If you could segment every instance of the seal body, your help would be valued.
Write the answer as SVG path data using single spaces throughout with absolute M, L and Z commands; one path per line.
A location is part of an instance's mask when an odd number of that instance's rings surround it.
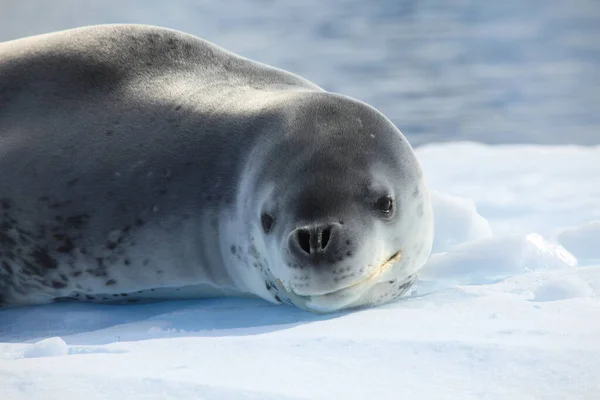
M 275 302 L 286 302 L 317 313 L 383 303 L 397 298 L 409 288 L 430 253 L 433 235 L 433 219 L 428 192 L 413 150 L 397 128 L 378 111 L 359 101 L 326 91 L 293 74 L 242 58 L 196 37 L 167 29 L 137 25 L 100 25 L 0 43 L 0 302 L 6 305 L 42 303 L 65 299 L 96 301 L 134 301 L 145 298 L 200 297 L 223 295 L 253 295 Z

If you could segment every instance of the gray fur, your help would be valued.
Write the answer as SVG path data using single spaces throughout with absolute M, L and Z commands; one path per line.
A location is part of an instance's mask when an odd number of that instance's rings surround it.
M 175 31 L 139 25 L 101 25 L 0 43 L 0 301 L 7 304 L 42 303 L 64 298 L 93 301 L 129 301 L 149 297 L 197 297 L 252 294 L 277 302 L 289 302 L 311 310 L 325 311 L 392 300 L 408 288 L 430 252 L 432 236 L 431 206 L 418 164 L 406 139 L 384 116 L 364 103 L 328 92 L 293 74 L 244 59 L 198 38 Z M 297 227 L 334 222 L 334 251 L 322 262 L 306 263 L 286 254 L 290 232 Z M 311 306 L 311 297 L 331 293 L 360 281 L 400 248 L 406 255 L 393 275 L 360 291 L 366 293 L 380 286 L 378 293 L 336 305 Z M 399 211 L 386 221 L 370 207 L 382 193 L 392 193 Z M 267 234 L 260 229 L 261 212 L 275 214 L 274 230 Z

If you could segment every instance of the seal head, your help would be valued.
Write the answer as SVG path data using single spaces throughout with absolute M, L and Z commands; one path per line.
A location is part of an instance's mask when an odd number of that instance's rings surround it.
M 251 154 L 245 167 L 247 174 L 238 196 L 239 207 L 248 218 L 250 253 L 255 253 L 254 267 L 261 269 L 267 288 L 278 298 L 313 312 L 329 312 L 341 309 L 385 303 L 398 297 L 409 289 L 430 253 L 433 237 L 433 218 L 429 194 L 413 151 L 401 132 L 386 118 L 368 105 L 346 97 L 329 93 L 312 93 L 294 98 L 296 105 L 284 123 L 285 128 L 278 136 L 272 135 Z

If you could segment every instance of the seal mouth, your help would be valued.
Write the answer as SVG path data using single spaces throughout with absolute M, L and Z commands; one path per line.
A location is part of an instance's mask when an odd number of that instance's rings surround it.
M 284 290 L 291 298 L 302 299 L 306 300 L 309 299 L 334 297 L 338 297 L 347 294 L 355 289 L 375 280 L 390 269 L 392 265 L 400 261 L 402 257 L 402 253 L 400 250 L 396 252 L 383 263 L 378 268 L 365 278 L 360 281 L 346 287 L 327 293 L 316 295 L 299 295 L 287 288 L 285 286 L 279 279 L 278 282 Z

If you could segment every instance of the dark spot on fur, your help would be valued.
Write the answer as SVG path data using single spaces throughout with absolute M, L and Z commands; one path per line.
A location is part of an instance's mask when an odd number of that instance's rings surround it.
M 135 225 L 139 227 L 144 225 L 145 223 L 142 219 L 138 218 L 135 221 Z
M 87 214 L 81 214 L 77 215 L 71 216 L 66 219 L 66 224 L 73 228 L 78 229 L 83 228 L 81 227 L 85 226 L 89 219 L 89 215 Z
M 54 202 L 48 205 L 49 208 L 54 209 L 70 205 L 73 202 L 69 201 L 66 201 L 62 202 L 56 201 L 58 202 Z
M 276 301 L 280 303 L 282 302 L 279 296 L 276 294 L 274 297 Z
M 53 288 L 57 289 L 61 289 L 66 287 L 67 286 L 66 283 L 60 281 L 54 280 L 51 283 Z
M 74 178 L 66 182 L 66 184 L 68 187 L 72 187 L 73 186 L 78 182 L 78 178 Z
M 166 189 L 162 189 L 159 191 L 159 195 L 164 195 L 168 192 L 167 191 Z
M 62 244 L 56 249 L 58 252 L 65 253 L 69 253 L 74 249 L 74 245 L 72 241 L 69 237 L 65 237 L 63 244 Z
M 71 276 L 74 277 L 79 277 L 82 273 L 82 271 L 75 271 L 71 273 Z
M 126 258 L 125 258 L 123 262 L 124 262 L 125 265 L 130 265 L 131 263 L 130 259 Z
M 233 244 L 230 248 L 230 250 L 232 254 L 236 254 L 236 248 Z
M 104 271 L 99 269 L 88 269 L 87 272 L 91 275 L 100 278 L 108 276 L 106 275 L 108 274 Z
M 9 265 L 6 261 L 2 261 L 2 265 L 3 265 L 5 271 L 10 275 L 12 275 L 14 273 L 13 269 L 10 264 Z
M 37 263 L 43 267 L 49 269 L 56 269 L 58 264 L 56 260 L 50 256 L 46 249 L 37 249 L 31 253 L 31 255 L 35 261 Z
M 420 193 L 419 187 L 416 187 L 412 194 L 413 197 L 418 197 Z
M 106 287 L 107 286 L 111 286 L 116 284 L 116 280 L 112 279 L 110 279 L 105 282 Z
M 22 271 L 25 275 L 29 276 L 33 276 L 38 275 L 36 276 L 42 275 L 42 271 L 35 265 L 25 259 L 22 259 L 23 267 Z
M 112 250 L 116 248 L 117 247 L 117 243 L 115 242 L 109 241 L 108 243 L 107 241 L 106 247 L 110 250 Z
M 11 204 L 9 200 L 5 198 L 0 198 L 0 206 L 3 210 L 7 210 L 11 208 Z
M 411 286 L 413 282 L 412 281 L 408 281 L 399 286 L 399 289 L 402 290 L 407 288 Z
M 108 137 L 109 136 L 113 134 L 115 132 L 112 130 L 106 130 L 105 133 Z
M 89 295 L 87 295 L 85 296 L 87 300 L 94 300 L 94 297 Z
M 5 247 L 10 247 L 14 246 L 18 243 L 17 242 L 5 233 L 1 231 L 0 232 L 0 248 Z M 5 228 L 0 228 L 3 229 Z

